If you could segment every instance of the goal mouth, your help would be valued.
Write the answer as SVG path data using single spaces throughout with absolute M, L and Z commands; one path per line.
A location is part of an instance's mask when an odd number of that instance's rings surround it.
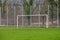
M 46 14 L 42 14 L 44 15 L 17 15 L 17 29 L 18 27 L 19 26 L 39 26 L 40 27 L 42 25 L 39 25 L 43 23 L 39 20 L 42 18 L 39 17 L 44 17 L 45 15 L 46 19 L 45 21 L 47 22 L 44 23 L 47 29 L 48 27 L 48 15 Z M 29 16 L 30 17 L 29 22 L 27 18 L 27 17 Z M 19 17 L 20 17 L 20 18 L 19 19 Z M 33 22 L 34 21 L 36 22 Z M 21 24 L 19 24 L 19 23 L 20 23 Z M 31 24 L 28 24 L 29 23 Z

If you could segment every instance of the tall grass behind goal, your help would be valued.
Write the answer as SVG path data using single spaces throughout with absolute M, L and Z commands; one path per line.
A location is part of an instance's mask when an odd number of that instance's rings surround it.
M 40 19 L 41 20 L 40 16 L 41 17 L 44 17 L 45 15 L 46 19 L 45 22 L 46 20 L 45 24 L 47 29 L 48 27 L 48 15 L 47 14 L 43 14 L 43 15 L 17 15 L 17 28 L 20 26 L 31 26 L 37 25 L 38 26 L 42 26 L 40 25 L 41 23 Z M 27 16 L 30 16 L 30 22 L 29 20 L 30 24 L 30 25 L 28 23 L 28 21 Z M 36 22 L 33 22 L 34 21 Z M 33 24 L 34 24 L 34 25 L 33 25 Z

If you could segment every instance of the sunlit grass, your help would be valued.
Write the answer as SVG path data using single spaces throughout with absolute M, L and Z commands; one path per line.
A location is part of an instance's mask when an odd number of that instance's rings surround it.
M 10 26 L 12 27 L 9 26 L 9 27 L 4 26 L 6 27 L 0 27 L 0 40 L 60 40 L 60 28 L 40 28 L 28 27 L 24 28 L 26 27 L 19 27 L 18 29 L 15 27 Z

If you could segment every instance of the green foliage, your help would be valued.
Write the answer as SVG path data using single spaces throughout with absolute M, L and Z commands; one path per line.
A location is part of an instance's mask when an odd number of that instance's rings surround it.
M 54 5 L 53 7 L 54 3 L 54 0 L 48 0 L 48 2 L 49 2 L 51 7 L 50 8 L 51 13 L 50 14 L 51 18 L 53 18 L 54 12 L 53 14 Z
M 0 8 L 1 6 L 1 0 L 0 1 Z
M 60 0 L 59 0 L 58 5 L 59 3 L 59 10 L 60 8 Z
M 30 7 L 31 6 L 33 5 L 33 1 L 35 0 L 29 0 Z
M 3 4 L 2 1 L 3 0 L 0 0 L 0 4 L 1 10 L 1 16 L 4 16 L 6 11 L 5 9 L 6 3 L 7 0 L 4 0 Z
M 54 4 L 54 0 L 48 0 L 48 1 L 52 6 Z
M 27 0 L 29 1 L 25 0 L 24 1 L 23 6 L 24 10 L 27 15 L 30 15 L 31 11 L 30 13 L 31 7 L 33 4 L 33 0 Z
M 57 1 L 59 2 L 52 0 L 48 0 L 48 1 L 50 4 L 52 9 L 51 10 L 51 15 L 54 16 L 53 9 L 55 6 L 56 8 L 58 3 L 59 7 L 58 5 L 59 11 L 60 9 L 60 0 Z M 60 11 L 59 12 L 59 17 L 60 15 Z M 53 5 L 54 5 L 54 6 L 53 7 Z

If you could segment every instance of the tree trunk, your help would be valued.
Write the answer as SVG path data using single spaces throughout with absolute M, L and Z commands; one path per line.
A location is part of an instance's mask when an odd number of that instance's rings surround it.
M 53 11 L 54 7 L 55 6 L 51 5 L 51 20 L 53 25 L 53 18 L 54 14 Z
M 30 16 L 28 16 L 28 25 L 30 25 Z
M 44 26 L 44 15 L 43 17 L 43 20 L 42 21 Z
M 52 25 L 53 23 L 53 15 L 52 17 Z

